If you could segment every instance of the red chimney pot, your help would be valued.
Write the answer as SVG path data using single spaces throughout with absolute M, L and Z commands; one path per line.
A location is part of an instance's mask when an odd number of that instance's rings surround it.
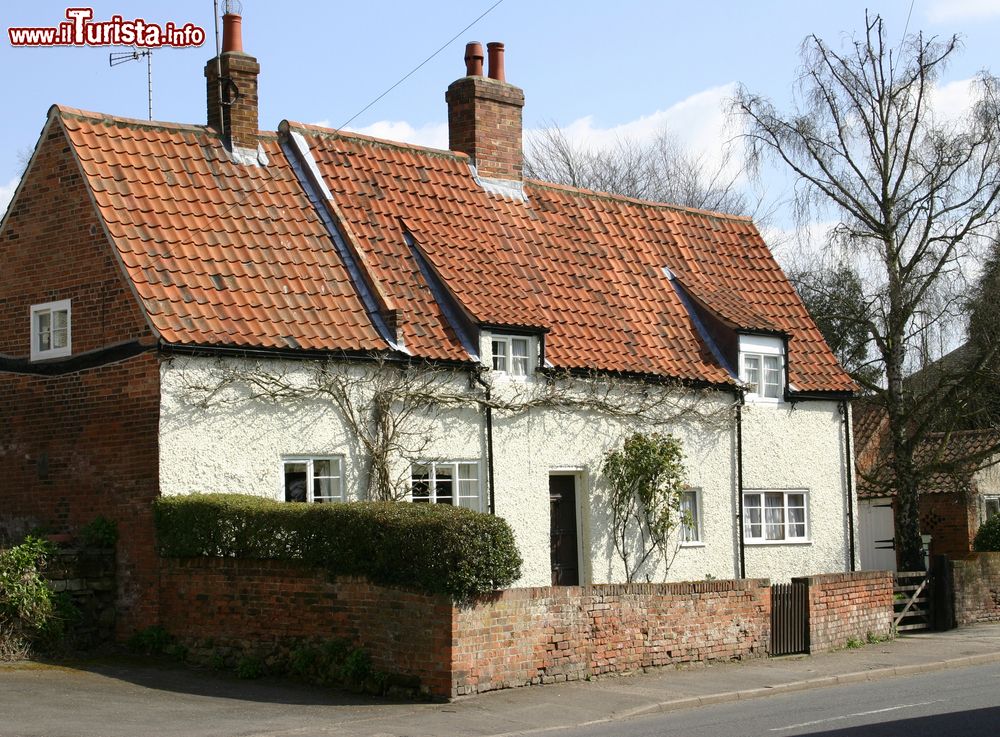
M 489 67 L 488 74 L 489 78 L 499 81 L 505 82 L 504 58 L 504 44 L 500 42 L 491 42 L 487 44 L 489 59 Z
M 483 72 L 483 65 L 484 57 L 482 44 L 479 42 L 469 42 L 466 46 L 465 56 L 464 58 L 466 65 L 466 76 L 482 76 Z
M 242 36 L 242 19 L 240 15 L 228 13 L 223 16 L 223 32 L 222 53 L 234 52 L 237 53 L 243 53 Z

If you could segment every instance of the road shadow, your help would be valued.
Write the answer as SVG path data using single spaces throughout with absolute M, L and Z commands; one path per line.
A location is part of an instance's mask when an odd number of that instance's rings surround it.
M 805 737 L 897 737 L 949 737 L 953 735 L 964 737 L 995 737 L 1000 734 L 1000 706 L 966 711 L 903 719 L 826 731 L 805 733 L 789 730 L 783 734 Z
M 123 655 L 114 655 L 97 658 L 45 661 L 46 665 L 89 673 L 151 689 L 191 695 L 251 702 L 290 705 L 341 706 L 362 706 L 413 705 L 414 701 L 373 696 L 302 683 L 288 679 L 268 676 L 253 680 L 241 679 L 227 672 L 191 667 L 171 661 Z

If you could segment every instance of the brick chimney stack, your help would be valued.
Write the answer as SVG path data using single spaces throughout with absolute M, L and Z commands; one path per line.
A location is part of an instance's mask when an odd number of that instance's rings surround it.
M 206 68 L 208 125 L 224 134 L 226 142 L 230 147 L 256 150 L 258 145 L 259 120 L 258 113 L 258 78 L 260 67 L 256 59 L 243 51 L 242 38 L 242 17 L 234 12 L 227 12 L 223 17 L 223 38 L 221 55 L 208 61 Z M 220 69 L 222 81 L 221 87 L 219 80 Z
M 475 42 L 466 45 L 466 75 L 451 84 L 446 93 L 449 124 L 449 145 L 452 150 L 463 152 L 470 156 L 481 178 L 521 182 L 523 175 L 522 122 L 523 90 L 505 82 L 504 61 L 504 44 L 496 42 L 488 44 L 489 69 L 487 78 L 482 76 L 483 64 L 482 44 Z

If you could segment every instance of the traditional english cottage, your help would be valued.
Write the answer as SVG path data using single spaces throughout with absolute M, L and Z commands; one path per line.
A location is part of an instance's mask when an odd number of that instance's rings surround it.
M 258 63 L 242 51 L 238 17 L 226 16 L 224 52 L 206 66 L 208 126 L 146 122 L 54 106 L 0 229 L 0 517 L 7 530 L 39 524 L 70 532 L 100 513 L 119 521 L 121 597 L 125 628 L 156 621 L 155 561 L 149 507 L 156 494 L 226 491 L 313 502 L 347 501 L 390 490 L 416 502 L 459 504 L 506 517 L 514 529 L 525 562 L 521 586 L 621 581 L 600 469 L 604 454 L 635 430 L 670 432 L 683 439 L 690 490 L 683 500 L 693 523 L 682 531 L 669 577 L 792 576 L 854 567 L 849 401 L 854 389 L 749 219 L 522 179 L 522 91 L 505 81 L 502 44 L 490 44 L 488 77 L 479 44 L 467 47 L 467 73 L 447 89 L 451 151 L 434 150 L 282 120 L 275 133 L 257 130 Z M 662 563 L 644 573 L 662 577 Z

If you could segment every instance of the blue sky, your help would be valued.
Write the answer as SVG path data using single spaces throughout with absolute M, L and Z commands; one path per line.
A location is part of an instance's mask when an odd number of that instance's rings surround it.
M 949 69 L 950 99 L 961 105 L 964 81 L 992 63 L 1000 43 L 1000 0 L 914 0 L 883 2 L 645 2 L 622 0 L 614 3 L 559 0 L 506 0 L 352 124 L 353 129 L 434 145 L 446 145 L 444 90 L 464 72 L 462 57 L 466 40 L 505 41 L 508 80 L 526 90 L 525 128 L 557 123 L 581 139 L 597 142 L 622 135 L 641 138 L 666 125 L 687 145 L 712 157 L 726 137 L 722 108 L 737 82 L 785 104 L 791 95 L 802 39 L 812 32 L 831 42 L 863 29 L 865 6 L 885 16 L 890 37 L 901 37 L 909 14 L 909 30 L 941 35 L 960 33 L 966 47 Z M 245 49 L 261 61 L 261 125 L 273 129 L 282 118 L 339 126 L 493 4 L 494 0 L 398 2 L 273 2 L 243 0 Z M 63 20 L 67 3 L 35 0 L 5 3 L 0 58 L 6 103 L 0 126 L 0 210 L 14 189 L 24 151 L 34 146 L 49 104 L 55 103 L 143 119 L 146 115 L 145 65 L 137 62 L 109 69 L 107 48 L 12 48 L 5 37 L 8 26 L 51 26 Z M 101 21 L 115 14 L 152 21 L 192 22 L 209 30 L 209 41 L 201 48 L 156 51 L 153 58 L 154 118 L 202 124 L 205 118 L 204 63 L 214 55 L 211 0 L 160 2 L 96 1 L 93 17 Z

